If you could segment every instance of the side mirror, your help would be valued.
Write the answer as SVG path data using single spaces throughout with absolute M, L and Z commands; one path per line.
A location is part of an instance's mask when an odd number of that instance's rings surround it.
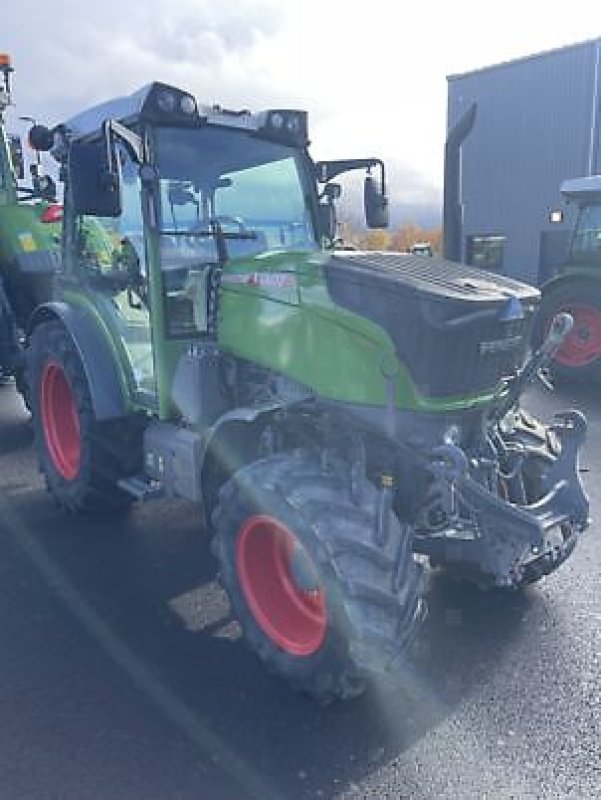
M 108 141 L 92 142 L 72 142 L 69 153 L 68 181 L 75 213 L 106 217 L 119 217 L 122 212 L 122 185 L 121 164 L 117 148 L 113 140 L 108 137 Z
M 325 185 L 324 190 L 324 194 L 327 198 L 329 202 L 333 202 L 338 200 L 342 194 L 342 188 L 340 184 L 330 182 Z
M 331 241 L 333 241 L 335 237 L 337 224 L 336 213 L 333 203 L 328 202 L 326 203 L 321 203 L 317 206 L 318 214 L 318 219 L 317 219 L 319 235 Z
M 318 206 L 318 227 L 319 235 L 327 239 L 333 244 L 336 238 L 337 226 L 337 221 L 335 201 L 339 199 L 343 190 L 340 185 L 336 183 L 327 183 L 324 188 L 321 198 L 325 198 L 325 202 L 320 202 Z
M 43 125 L 38 124 L 34 124 L 29 131 L 28 138 L 29 145 L 35 150 L 39 152 L 44 152 L 48 151 L 53 147 L 54 141 L 54 131 Z
M 25 176 L 25 170 L 22 145 L 20 137 L 16 135 L 9 135 L 9 142 L 12 166 L 17 180 L 23 180 Z
M 30 167 L 34 196 L 41 199 L 51 202 L 55 202 L 57 194 L 56 189 L 56 185 L 51 176 L 43 174 L 39 164 L 32 164 Z
M 366 224 L 370 228 L 386 228 L 389 224 L 389 218 L 388 199 L 384 191 L 380 189 L 374 178 L 370 175 L 365 177 L 364 188 L 364 204 Z

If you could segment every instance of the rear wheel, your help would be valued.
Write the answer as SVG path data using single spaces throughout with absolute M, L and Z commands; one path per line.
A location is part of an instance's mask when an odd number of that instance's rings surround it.
M 33 332 L 28 363 L 28 381 L 34 426 L 35 445 L 48 488 L 60 505 L 70 511 L 88 513 L 113 513 L 127 510 L 133 499 L 118 487 L 117 480 L 140 471 L 141 452 L 140 427 L 135 419 L 121 419 L 102 422 L 96 420 L 86 379 L 79 355 L 71 338 L 61 323 L 57 321 L 40 324 Z
M 549 330 L 555 315 L 561 312 L 567 312 L 574 318 L 574 328 L 554 356 L 552 370 L 555 376 L 561 379 L 584 381 L 601 381 L 601 282 L 586 282 L 574 280 L 574 283 L 565 283 L 543 295 L 537 323 L 537 344 L 541 343 Z
M 296 688 L 324 702 L 361 694 L 367 675 L 385 672 L 410 644 L 426 608 L 420 597 L 421 569 L 413 558 L 410 532 L 390 512 L 385 539 L 378 541 L 378 491 L 365 480 L 359 502 L 351 498 L 349 472 L 340 461 L 323 470 L 319 458 L 304 452 L 270 457 L 242 469 L 223 487 L 213 518 L 216 532 L 214 550 L 221 563 L 222 580 L 247 641 L 267 667 L 290 682 Z

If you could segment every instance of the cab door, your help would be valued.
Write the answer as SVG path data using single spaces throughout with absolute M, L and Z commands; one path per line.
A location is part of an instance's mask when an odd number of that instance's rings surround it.
M 122 147 L 120 153 L 122 167 L 122 212 L 120 216 L 108 218 L 82 215 L 75 219 L 74 243 L 75 257 L 73 267 L 79 277 L 75 283 L 65 286 L 65 293 L 71 293 L 71 301 L 90 307 L 91 312 L 101 317 L 101 322 L 120 363 L 127 382 L 132 404 L 153 409 L 156 405 L 156 376 L 150 317 L 148 282 L 148 269 L 141 201 L 141 186 L 137 168 Z

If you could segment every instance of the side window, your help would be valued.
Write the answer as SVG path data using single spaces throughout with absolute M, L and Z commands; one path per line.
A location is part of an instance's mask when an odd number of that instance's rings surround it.
M 497 272 L 502 272 L 503 268 L 505 244 L 506 244 L 506 237 L 499 235 L 472 235 L 467 237 L 466 248 L 466 259 L 467 263 L 478 268 L 485 269 Z
M 105 278 L 106 288 L 110 288 L 111 279 L 117 289 L 124 285 L 128 274 L 133 281 L 137 275 L 142 283 L 146 280 L 147 272 L 144 248 L 143 223 L 140 198 L 140 183 L 137 168 L 122 148 L 121 152 L 123 183 L 123 211 L 119 218 L 107 218 L 92 216 L 83 216 L 76 221 L 76 245 L 79 265 L 91 274 L 96 274 Z
M 593 256 L 598 258 L 601 253 L 601 205 L 592 205 L 584 206 L 580 212 L 574 233 L 571 250 L 574 257 L 579 258 L 584 258 Z

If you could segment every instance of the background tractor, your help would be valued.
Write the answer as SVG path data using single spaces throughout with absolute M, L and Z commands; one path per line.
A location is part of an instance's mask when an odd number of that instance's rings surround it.
M 8 56 L 0 54 L 0 377 L 15 376 L 19 387 L 23 389 L 22 374 L 23 366 L 22 333 L 34 308 L 51 297 L 51 276 L 57 265 L 60 252 L 60 206 L 55 206 L 55 186 L 51 179 L 43 175 L 38 162 L 32 169 L 33 189 L 18 185 L 24 178 L 24 161 L 20 137 L 6 133 L 5 114 L 11 103 L 10 77 L 13 70 Z
M 576 222 L 572 235 L 565 264 L 559 273 L 542 286 L 542 299 L 535 332 L 535 343 L 540 344 L 544 338 L 556 313 L 567 312 L 574 318 L 574 327 L 564 343 L 556 352 L 551 365 L 552 372 L 558 378 L 582 381 L 601 381 L 601 175 L 565 180 L 561 187 L 561 192 L 567 200 L 576 204 L 578 209 Z
M 485 586 L 520 587 L 552 571 L 569 556 L 588 520 L 588 503 L 578 476 L 578 455 L 586 424 L 578 412 L 565 412 L 546 427 L 518 408 L 520 393 L 562 341 L 571 320 L 560 315 L 537 354 L 523 363 L 540 293 L 527 285 L 434 257 L 335 251 L 335 202 L 341 190 L 332 179 L 351 168 L 365 170 L 364 200 L 367 225 L 380 228 L 387 224 L 384 164 L 375 158 L 315 162 L 309 157 L 306 113 L 279 108 L 257 113 L 199 105 L 191 94 L 157 82 L 132 95 L 93 107 L 52 130 L 38 128 L 33 142 L 51 149 L 66 180 L 62 263 L 55 280 L 55 299 L 36 308 L 28 327 L 28 374 L 37 451 L 48 486 L 59 503 L 72 512 L 118 512 L 137 500 L 181 496 L 202 506 L 223 582 L 248 644 L 268 667 L 296 687 L 323 701 L 359 694 L 367 677 L 401 662 L 425 614 L 422 568 L 425 560 Z
M 432 246 L 430 242 L 424 241 L 419 241 L 413 243 L 410 249 L 410 253 L 414 255 L 418 255 L 433 256 L 434 254 Z

